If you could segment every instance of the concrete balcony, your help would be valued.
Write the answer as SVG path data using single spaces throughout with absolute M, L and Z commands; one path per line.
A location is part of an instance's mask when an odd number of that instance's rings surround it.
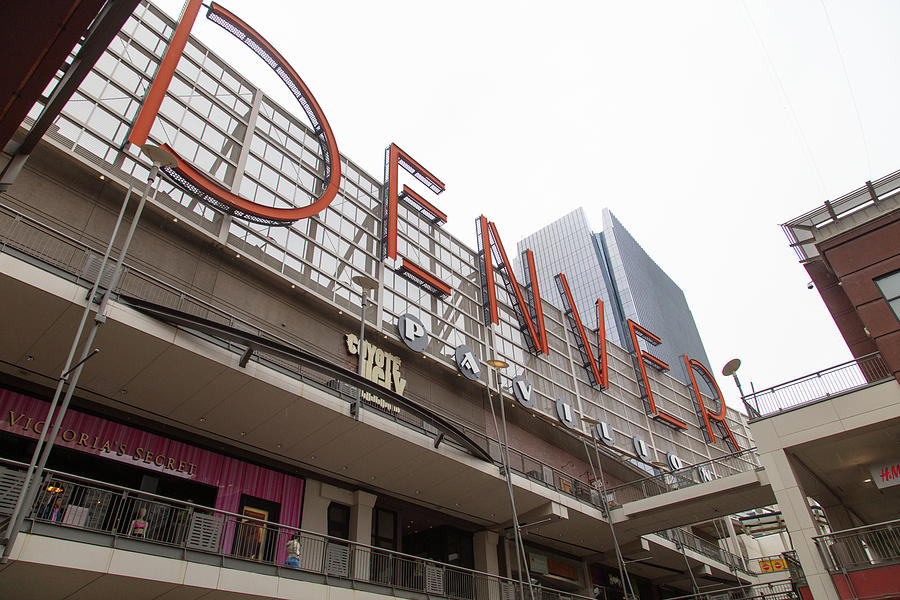
M 900 579 L 900 519 L 883 523 L 834 532 L 813 538 L 841 599 L 846 600 L 861 598 L 879 598 L 887 600 L 900 598 L 898 583 Z
M 117 351 L 100 353 L 87 364 L 80 385 L 89 400 L 119 408 L 115 401 L 127 389 L 129 407 L 141 406 L 152 418 L 203 437 L 250 449 L 331 477 L 356 482 L 458 512 L 486 526 L 503 525 L 509 518 L 504 482 L 497 469 L 500 445 L 488 435 L 392 396 L 397 411 L 362 404 L 356 419 L 350 415 L 359 388 L 387 397 L 391 394 L 339 366 L 320 359 L 211 303 L 189 295 L 127 264 L 106 325 L 100 332 L 97 344 Z M 0 302 L 5 314 L 28 314 L 29 319 L 5 321 L 4 338 L 18 341 L 5 347 L 3 357 L 7 365 L 23 364 L 23 356 L 32 356 L 26 366 L 11 373 L 48 387 L 53 382 L 43 374 L 58 372 L 64 346 L 48 333 L 47 324 L 60 331 L 74 330 L 85 296 L 92 249 L 12 210 L 2 209 L 7 225 L 1 231 L 5 250 L 0 256 L 0 274 L 8 292 Z M 605 516 L 608 506 L 592 482 L 581 480 L 512 448 L 511 469 L 519 514 L 554 515 L 539 529 L 547 544 L 584 556 L 609 549 L 612 542 Z M 771 503 L 766 494 L 741 497 L 734 486 L 760 488 L 754 459 L 739 455 L 665 475 L 682 486 L 692 477 L 702 484 L 669 507 L 665 497 L 643 501 L 680 514 L 676 522 L 634 501 L 648 498 L 653 493 L 616 491 L 612 494 L 635 509 L 630 528 L 623 527 L 621 541 L 658 530 L 661 517 L 672 527 L 719 516 L 724 505 L 712 501 L 684 508 L 712 486 L 715 498 L 742 498 L 738 510 Z M 691 474 L 702 468 L 716 479 L 711 485 Z M 166 394 L 159 394 L 159 381 L 166 381 Z M 153 305 L 137 298 L 154 298 Z
M 179 597 L 230 598 L 335 598 L 422 597 L 473 600 L 497 600 L 521 594 L 522 582 L 328 536 L 68 474 L 48 472 L 23 534 L 18 536 L 8 564 L 0 573 L 0 589 L 17 590 L 17 598 L 65 599 L 76 592 L 94 597 L 135 597 L 135 589 L 143 590 L 141 597 L 158 597 L 168 594 Z M 562 598 L 582 600 L 580 595 L 534 586 L 536 597 L 551 600 Z M 1 468 L 8 474 L 25 467 L 6 461 Z M 290 559 L 291 541 L 295 541 L 300 556 Z M 15 489 L 0 489 L 0 496 L 6 495 Z M 139 529 L 134 526 L 139 517 L 144 523 Z M 0 481 L 14 481 L 15 477 L 3 477 Z
M 891 371 L 880 354 L 876 352 L 871 354 L 794 379 L 742 397 L 751 422 L 798 408 L 886 381 L 893 378 Z

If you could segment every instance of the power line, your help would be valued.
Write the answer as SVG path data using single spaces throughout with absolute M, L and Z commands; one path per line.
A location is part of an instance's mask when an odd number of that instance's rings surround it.
M 851 100 L 859 127 L 864 149 L 866 160 L 867 174 L 870 179 L 872 174 L 870 156 L 866 137 L 858 106 L 848 72 L 846 64 L 843 57 L 829 13 L 825 4 L 824 0 L 820 0 L 837 51 L 848 88 Z
M 807 157 L 812 167 L 817 179 L 823 197 L 827 196 L 822 174 L 816 162 L 810 146 L 801 126 L 798 116 L 792 104 L 776 67 L 746 3 L 746 0 L 741 0 L 742 5 L 759 44 L 762 49 L 782 96 L 788 107 Z

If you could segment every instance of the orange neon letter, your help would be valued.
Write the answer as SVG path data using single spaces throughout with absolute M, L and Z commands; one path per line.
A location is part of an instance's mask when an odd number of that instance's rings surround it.
M 412 262 L 406 257 L 398 257 L 398 214 L 400 201 L 437 227 L 447 223 L 447 215 L 406 185 L 399 189 L 399 167 L 401 166 L 414 177 L 425 185 L 435 194 L 441 194 L 445 189 L 444 184 L 394 143 L 385 150 L 385 161 L 384 170 L 386 195 L 382 211 L 382 232 L 381 249 L 382 257 L 401 261 L 397 271 L 433 295 L 445 297 L 450 295 L 451 287 L 428 271 Z
M 690 376 L 691 386 L 693 390 L 695 403 L 702 418 L 700 425 L 708 443 L 715 443 L 716 439 L 713 430 L 711 421 L 715 421 L 726 444 L 730 446 L 733 452 L 741 452 L 727 422 L 727 408 L 720 389 L 711 373 L 703 364 L 694 359 L 690 359 L 687 355 L 682 355 L 686 368 Z M 719 402 L 719 410 L 715 413 L 708 410 L 699 389 L 694 373 L 695 368 L 706 382 L 709 387 L 716 395 L 715 401 Z
M 661 339 L 657 336 L 628 318 L 627 321 L 633 346 L 636 366 L 640 374 L 640 384 L 647 414 L 671 427 L 678 429 L 687 429 L 687 425 L 679 419 L 658 409 L 653 394 L 646 371 L 645 362 L 649 364 L 658 370 L 663 371 L 669 370 L 669 365 L 660 359 L 640 349 L 638 342 L 638 336 L 654 346 L 661 344 Z
M 558 273 L 555 278 L 564 306 L 564 312 L 569 322 L 570 327 L 575 337 L 578 349 L 592 385 L 599 385 L 604 389 L 609 389 L 609 384 L 605 332 L 605 319 L 603 309 L 603 303 L 601 299 L 597 300 L 600 362 L 599 367 L 594 356 L 583 325 L 569 287 L 567 279 L 563 273 Z
M 534 260 L 532 250 L 526 249 L 523 258 L 528 270 L 531 286 L 528 298 L 531 302 L 527 305 L 494 223 L 488 221 L 483 215 L 478 218 L 476 230 L 481 270 L 482 296 L 485 324 L 499 324 L 499 313 L 494 282 L 493 266 L 495 261 L 500 272 L 521 332 L 531 352 L 549 354 L 549 348 Z
M 311 92 L 296 72 L 278 51 L 251 27 L 234 14 L 213 2 L 207 13 L 207 18 L 227 30 L 255 52 L 280 78 L 299 102 L 311 124 L 322 152 L 324 165 L 323 194 L 307 206 L 290 208 L 278 208 L 264 205 L 236 196 L 217 182 L 195 169 L 170 148 L 165 148 L 177 157 L 177 166 L 162 169 L 171 182 L 184 192 L 224 212 L 253 222 L 272 225 L 286 225 L 297 220 L 310 217 L 322 211 L 333 201 L 339 190 L 341 175 L 340 157 L 334 135 L 324 114 Z M 140 146 L 146 141 L 187 41 L 201 4 L 200 0 L 189 0 L 183 16 L 175 31 L 127 140 Z

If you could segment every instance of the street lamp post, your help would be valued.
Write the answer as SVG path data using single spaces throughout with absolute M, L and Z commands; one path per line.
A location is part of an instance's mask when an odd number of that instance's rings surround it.
M 595 480 L 599 480 L 600 489 L 602 497 L 601 500 L 609 522 L 610 532 L 612 537 L 619 570 L 626 596 L 630 600 L 636 598 L 632 584 L 628 575 L 623 556 L 618 542 L 608 501 L 604 476 L 599 450 L 594 434 L 594 427 L 592 427 L 592 443 L 594 447 L 599 477 L 595 476 Z M 599 425 L 601 421 L 582 415 L 582 420 L 587 423 L 593 425 Z M 586 443 L 582 437 L 588 459 L 590 463 L 590 454 L 587 452 Z
M 534 600 L 534 591 L 529 569 L 527 555 L 525 551 L 514 496 L 514 492 L 511 477 L 510 459 L 504 401 L 502 397 L 501 370 L 510 366 L 507 362 L 497 359 L 491 359 L 485 363 L 494 368 L 497 381 L 497 390 L 500 407 L 503 436 L 500 441 L 500 432 L 494 416 L 495 427 L 501 446 L 501 461 L 510 499 L 513 522 L 514 539 L 516 547 L 516 554 L 517 570 L 521 585 L 523 574 L 528 585 L 531 600 Z M 487 385 L 489 401 L 492 413 L 494 415 L 493 403 L 491 399 L 489 381 Z
M 758 406 L 755 408 L 750 405 L 743 392 L 740 380 L 737 375 L 737 372 L 741 365 L 740 359 L 734 358 L 727 362 L 722 369 L 722 375 L 726 377 L 731 376 L 735 383 L 748 414 L 751 418 L 759 416 Z
M 370 291 L 378 288 L 378 281 L 364 274 L 352 276 L 351 281 L 362 289 L 360 328 L 358 351 L 359 360 L 358 363 L 357 374 L 362 376 L 363 372 L 366 306 L 370 303 L 369 296 Z M 351 407 L 351 413 L 358 421 L 362 390 L 359 390 L 357 397 Z
M 105 312 L 112 292 L 118 284 L 123 264 L 151 187 L 157 178 L 160 167 L 177 165 L 176 158 L 169 152 L 148 142 L 142 146 L 142 152 L 151 159 L 152 165 L 138 205 L 117 260 L 111 280 L 104 292 L 78 361 L 73 362 L 106 267 L 133 190 L 133 183 L 129 186 L 94 283 L 89 295 L 66 362 L 63 368 L 45 420 L 48 425 L 52 419 L 64 387 L 68 382 L 68 388 L 58 411 L 51 432 L 46 426 L 41 432 L 9 522 L 3 542 L 3 551 L 0 557 L 0 564 L 7 562 L 17 535 L 39 489 L 38 485 L 78 382 L 85 362 L 99 351 L 91 348 L 99 328 L 106 320 Z

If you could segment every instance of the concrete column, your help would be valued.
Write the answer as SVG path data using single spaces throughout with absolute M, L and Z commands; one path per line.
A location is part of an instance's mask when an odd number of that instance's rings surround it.
M 304 497 L 302 515 L 300 527 L 304 530 L 323 534 L 327 533 L 327 508 L 331 500 L 322 494 L 322 483 L 308 478 L 304 487 Z M 301 538 L 301 561 L 304 566 L 309 565 L 319 566 L 324 564 L 326 548 L 322 538 L 318 536 L 303 534 Z
M 817 600 L 840 600 L 837 592 L 812 538 L 818 534 L 814 519 L 810 510 L 806 495 L 799 483 L 789 458 L 781 448 L 759 455 L 768 476 L 778 504 L 780 508 L 811 591 L 812 596 Z
M 731 516 L 727 516 L 722 520 L 724 520 L 729 536 L 728 540 L 730 541 L 731 551 L 741 562 L 741 565 L 746 567 L 746 561 L 741 550 L 735 529 L 732 521 Z M 727 549 L 729 544 L 725 544 Z
M 371 544 L 373 509 L 377 496 L 357 489 L 353 494 L 353 503 L 351 507 L 350 524 L 350 536 L 353 541 L 367 545 Z M 371 551 L 365 548 L 356 547 L 351 557 L 354 578 L 365 581 L 369 579 L 371 562 Z
M 495 532 L 486 530 L 475 533 L 473 537 L 474 561 L 475 570 L 497 575 L 499 572 L 498 551 L 499 534 Z M 498 600 L 502 597 L 501 590 L 498 580 L 489 578 L 477 578 L 475 587 L 477 600 Z
M 367 545 L 371 544 L 372 519 L 373 509 L 377 496 L 357 489 L 353 494 L 353 504 L 351 508 L 351 513 L 350 532 L 352 540 Z
M 300 526 L 303 530 L 325 534 L 327 532 L 327 509 L 331 499 L 322 495 L 322 483 L 308 478 L 305 484 L 302 517 Z

